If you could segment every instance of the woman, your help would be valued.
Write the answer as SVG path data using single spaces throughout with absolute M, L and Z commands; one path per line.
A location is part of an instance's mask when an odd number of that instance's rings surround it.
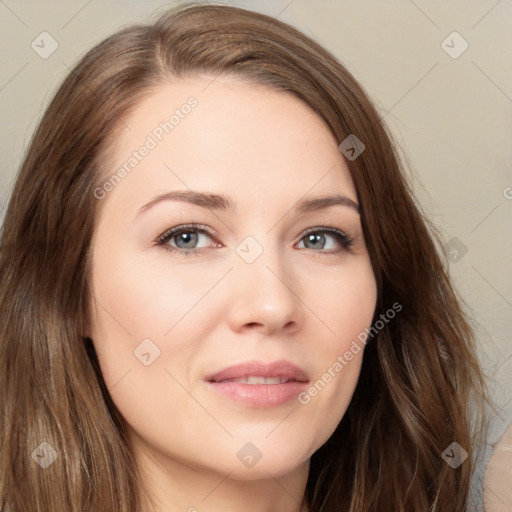
M 253 510 L 258 511 L 466 511 L 479 431 L 471 407 L 483 394 L 483 380 L 475 355 L 473 335 L 436 248 L 437 236 L 416 206 L 387 130 L 361 86 L 330 53 L 296 30 L 267 16 L 232 7 L 186 5 L 162 15 L 153 25 L 125 28 L 91 50 L 75 67 L 55 95 L 35 133 L 18 178 L 6 216 L 0 259 L 2 290 L 1 352 L 2 418 L 0 506 L 4 512 L 72 510 L 85 511 Z

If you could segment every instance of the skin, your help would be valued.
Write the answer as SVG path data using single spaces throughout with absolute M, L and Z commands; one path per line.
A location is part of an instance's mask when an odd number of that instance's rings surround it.
M 199 104 L 103 199 L 92 242 L 92 267 L 93 315 L 90 332 L 111 397 L 127 423 L 130 441 L 147 487 L 154 498 L 156 511 L 204 511 L 299 512 L 304 493 L 311 455 L 329 438 L 347 409 L 360 374 L 362 350 L 305 406 L 295 399 L 283 405 L 266 409 L 239 403 L 209 389 L 203 378 L 230 365 L 255 360 L 266 362 L 285 359 L 304 369 L 314 384 L 350 346 L 359 333 L 370 326 L 376 303 L 376 285 L 357 210 L 342 204 L 306 214 L 293 212 L 297 201 L 337 192 L 357 203 L 356 189 L 332 134 L 318 115 L 292 95 L 234 79 L 201 76 L 155 88 L 123 121 L 131 129 L 123 129 L 111 149 L 113 166 L 105 172 L 111 176 L 164 120 L 193 95 Z M 236 202 L 235 210 L 217 211 L 178 201 L 161 201 L 137 216 L 139 209 L 160 193 L 189 189 L 226 195 Z M 170 252 L 155 242 L 168 228 L 194 222 L 210 226 L 214 236 L 200 234 L 195 245 L 199 252 L 185 257 L 179 235 L 167 242 L 179 252 Z M 354 242 L 348 251 L 330 233 L 313 245 L 303 233 L 310 227 L 334 227 L 348 234 Z M 148 367 L 135 357 L 134 350 L 147 337 L 160 349 L 160 355 Z M 264 252 L 249 264 L 235 250 L 248 235 L 255 239 Z M 247 442 L 252 442 L 263 456 L 253 467 L 246 467 L 236 455 Z

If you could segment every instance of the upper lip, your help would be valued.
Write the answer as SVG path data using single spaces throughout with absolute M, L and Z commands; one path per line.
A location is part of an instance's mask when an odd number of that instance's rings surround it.
M 235 379 L 244 378 L 252 376 L 256 376 L 270 378 L 274 377 L 285 378 L 291 381 L 308 382 L 309 380 L 307 373 L 302 369 L 295 365 L 285 360 L 281 360 L 268 363 L 257 361 L 251 361 L 227 367 L 220 371 L 206 376 L 205 380 L 212 382 L 219 382 L 231 379 Z

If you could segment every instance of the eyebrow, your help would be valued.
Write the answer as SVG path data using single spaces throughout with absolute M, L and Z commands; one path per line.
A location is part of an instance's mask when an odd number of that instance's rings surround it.
M 167 201 L 179 201 L 184 202 L 208 209 L 215 210 L 232 210 L 237 206 L 231 199 L 224 195 L 188 190 L 174 191 L 161 194 L 155 197 L 140 208 L 136 216 L 137 217 L 141 214 L 160 202 Z M 344 195 L 338 194 L 334 194 L 308 199 L 302 199 L 296 204 L 294 209 L 298 213 L 308 213 L 324 209 L 338 205 L 350 207 L 360 213 L 360 205 Z

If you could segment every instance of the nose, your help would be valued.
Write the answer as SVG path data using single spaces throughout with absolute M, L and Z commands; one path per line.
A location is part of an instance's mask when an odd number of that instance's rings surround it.
M 232 278 L 235 281 L 231 289 L 231 302 L 229 312 L 229 323 L 232 330 L 236 332 L 241 332 L 249 330 L 256 330 L 261 334 L 267 336 L 281 332 L 286 335 L 298 331 L 302 326 L 304 315 L 303 303 L 300 297 L 300 284 L 290 268 L 286 269 L 278 256 L 270 256 L 269 251 L 265 251 L 257 260 L 251 263 L 240 261 L 234 270 Z

